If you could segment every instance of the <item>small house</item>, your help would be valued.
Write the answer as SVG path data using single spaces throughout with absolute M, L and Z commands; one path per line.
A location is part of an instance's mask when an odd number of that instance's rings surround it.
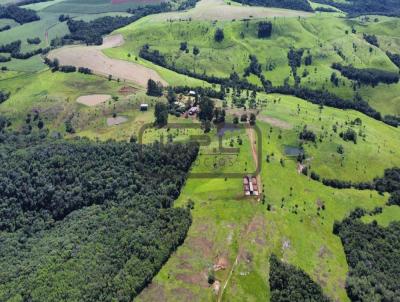
M 194 96 L 192 97 L 196 96 L 196 92 L 192 90 L 190 91 L 189 92 L 189 96 Z
M 149 106 L 148 104 L 143 103 L 141 104 L 140 105 L 140 111 L 147 111 Z

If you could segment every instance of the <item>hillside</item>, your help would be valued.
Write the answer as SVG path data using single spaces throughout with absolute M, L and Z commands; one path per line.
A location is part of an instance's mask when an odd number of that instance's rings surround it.
M 216 301 L 395 301 L 398 295 L 400 198 L 400 22 L 397 1 L 287 0 L 189 0 L 155 1 L 58 0 L 11 3 L 3 0 L 0 9 L 0 243 L 0 302 L 78 301 Z

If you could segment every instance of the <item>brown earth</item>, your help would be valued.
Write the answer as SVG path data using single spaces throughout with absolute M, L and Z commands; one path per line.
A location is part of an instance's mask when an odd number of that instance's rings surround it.
M 91 95 L 87 95 L 78 97 L 76 101 L 77 102 L 84 105 L 92 107 L 103 103 L 110 99 L 111 97 L 110 95 L 100 94 L 95 94 Z
M 190 10 L 182 12 L 172 12 L 160 14 L 153 16 L 152 17 L 151 21 L 182 20 L 211 20 L 209 21 L 218 20 L 230 20 L 246 18 L 284 17 L 299 17 L 297 16 L 305 17 L 312 16 L 313 14 L 305 12 L 293 10 L 274 8 L 239 5 L 235 4 L 229 5 L 222 0 L 201 0 L 196 5 L 196 7 Z
M 107 125 L 110 126 L 122 124 L 122 123 L 127 122 L 128 119 L 124 117 L 116 117 L 114 118 L 107 118 Z
M 263 115 L 260 115 L 256 118 L 259 120 L 267 123 L 273 126 L 286 130 L 288 130 L 292 129 L 292 125 L 288 123 L 285 121 L 275 118 Z
M 159 75 L 157 72 L 151 69 L 135 63 L 111 58 L 107 57 L 102 51 L 104 49 L 121 46 L 124 42 L 123 36 L 119 34 L 118 35 L 108 36 L 103 39 L 103 44 L 99 46 L 85 46 L 81 45 L 67 46 L 51 51 L 48 56 L 51 60 L 57 58 L 61 65 L 71 65 L 77 67 L 85 67 L 91 69 L 96 74 L 106 76 L 112 75 L 113 79 L 127 80 L 138 84 L 144 87 L 147 85 L 147 81 L 150 79 L 161 82 L 165 87 L 167 84 Z

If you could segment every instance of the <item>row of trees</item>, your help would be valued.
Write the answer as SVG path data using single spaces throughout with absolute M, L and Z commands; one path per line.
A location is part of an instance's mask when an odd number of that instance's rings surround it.
M 372 34 L 372 35 L 364 33 L 363 36 L 364 40 L 366 41 L 370 44 L 374 46 L 379 47 L 379 43 L 377 38 L 376 35 Z
M 387 71 L 373 68 L 369 68 L 359 69 L 354 67 L 350 65 L 348 66 L 344 66 L 339 63 L 332 64 L 332 68 L 337 70 L 341 72 L 341 74 L 349 79 L 357 81 L 363 84 L 375 86 L 380 83 L 391 84 L 399 82 L 399 74 L 397 73 Z
M 398 54 L 394 54 L 388 51 L 386 53 L 390 60 L 399 68 L 400 68 L 400 55 Z
M 382 194 L 386 192 L 390 193 L 391 195 L 388 201 L 388 205 L 400 205 L 400 168 L 395 167 L 395 168 L 386 169 L 382 177 L 377 177 L 370 182 L 366 182 L 354 183 L 350 181 L 345 181 L 337 179 L 330 179 L 324 178 L 321 180 L 321 177 L 315 172 L 311 173 L 311 178 L 316 181 L 320 181 L 325 185 L 328 186 L 339 189 L 345 189 L 352 188 L 360 190 L 375 190 Z
M 341 2 L 333 0 L 314 0 L 318 3 L 330 5 L 348 13 L 352 17 L 362 15 L 373 15 L 375 14 L 393 16 L 400 16 L 400 5 L 399 1 L 395 0 L 383 0 L 379 1 L 371 0 L 350 0 Z
M 41 39 L 38 37 L 34 37 L 36 38 L 27 38 L 27 42 L 30 44 L 34 44 L 36 45 L 41 43 Z
M 44 63 L 49 66 L 49 67 L 52 71 L 53 72 L 58 71 L 68 73 L 74 72 L 78 71 L 79 73 L 88 74 L 92 74 L 92 70 L 89 68 L 84 67 L 80 67 L 76 68 L 75 66 L 69 65 L 60 65 L 59 61 L 56 57 L 54 60 L 52 60 L 47 57 L 44 58 Z
M 18 6 L 14 5 L 8 5 L 6 6 L 0 6 L 0 18 L 5 18 L 12 19 L 18 23 L 23 24 L 35 21 L 40 20 L 39 16 L 37 14 L 34 10 L 22 8 Z
M 237 2 L 247 5 L 260 6 L 270 7 L 274 7 L 290 9 L 306 11 L 313 11 L 308 1 L 306 0 L 237 0 Z
M 333 232 L 340 237 L 343 245 L 349 267 L 349 272 L 346 282 L 346 291 L 351 301 L 396 301 L 400 295 L 400 285 L 398 281 L 398 277 L 400 273 L 400 264 L 399 260 L 400 248 L 400 222 L 393 222 L 386 228 L 379 226 L 375 221 L 369 224 L 365 224 L 359 219 L 367 213 L 361 209 L 357 209 L 341 222 L 334 222 Z
M 209 83 L 218 84 L 222 85 L 226 87 L 238 87 L 241 89 L 257 90 L 259 91 L 262 89 L 244 79 L 240 79 L 239 75 L 235 72 L 232 73 L 229 78 L 222 78 L 211 75 L 197 73 L 189 70 L 190 69 L 177 67 L 177 66 L 168 62 L 167 61 L 164 55 L 157 50 L 151 50 L 149 45 L 145 44 L 141 49 L 139 53 L 140 57 L 153 63 L 176 72 L 182 74 L 209 82 Z
M 271 82 L 265 78 L 262 73 L 259 77 L 263 88 L 250 83 L 245 79 L 240 79 L 239 75 L 234 71 L 229 78 L 222 78 L 211 75 L 195 73 L 185 68 L 180 68 L 173 64 L 168 63 L 164 55 L 157 50 L 151 50 L 149 45 L 145 44 L 141 49 L 139 55 L 140 57 L 163 67 L 188 76 L 226 87 L 234 87 L 240 89 L 245 89 L 255 91 L 264 91 L 268 93 L 278 93 L 296 96 L 316 104 L 328 106 L 341 109 L 352 109 L 363 113 L 375 119 L 380 120 L 392 126 L 398 126 L 397 118 L 389 116 L 382 118 L 381 114 L 373 108 L 357 94 L 352 100 L 342 98 L 325 90 L 314 90 L 298 85 L 293 87 L 286 84 L 283 86 L 272 86 Z M 290 64 L 295 68 L 301 64 L 300 51 L 291 50 L 288 55 Z M 257 67 L 257 61 L 253 58 L 250 64 L 253 62 L 253 67 Z M 308 53 L 310 64 L 312 61 L 312 56 Z M 254 68 L 257 73 L 258 68 Z
M 1 32 L 11 29 L 11 26 L 10 25 L 6 25 L 1 27 L 0 28 L 0 32 Z

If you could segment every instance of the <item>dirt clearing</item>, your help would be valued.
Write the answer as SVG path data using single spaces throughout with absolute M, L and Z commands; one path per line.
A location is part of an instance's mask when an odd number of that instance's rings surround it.
M 91 69 L 96 74 L 106 76 L 111 75 L 113 79 L 127 80 L 138 84 L 144 87 L 147 85 L 147 81 L 150 79 L 161 82 L 165 87 L 167 84 L 159 75 L 156 71 L 136 63 L 110 58 L 103 54 L 102 50 L 105 49 L 121 46 L 124 42 L 123 35 L 112 35 L 104 38 L 102 46 L 85 46 L 81 45 L 77 46 L 67 46 L 51 51 L 48 56 L 51 60 L 57 58 L 61 65 L 71 65 L 77 67 L 85 67 Z
M 279 119 L 263 115 L 260 115 L 256 118 L 259 120 L 263 122 L 265 122 L 271 125 L 285 130 L 289 130 L 292 129 L 292 125 L 287 122 L 284 121 Z
M 111 97 L 110 95 L 102 94 L 94 94 L 92 95 L 87 95 L 78 97 L 76 101 L 77 102 L 84 105 L 92 107 L 103 103 L 112 98 Z
M 110 126 L 118 125 L 124 123 L 128 121 L 129 120 L 125 117 L 113 117 L 111 118 L 107 118 L 107 125 Z
M 153 16 L 151 20 L 161 21 L 174 20 L 184 20 L 188 19 L 195 20 L 228 20 L 248 18 L 282 17 L 296 17 L 300 16 L 305 17 L 313 15 L 307 12 L 285 9 L 236 5 L 228 5 L 222 0 L 202 0 L 197 3 L 196 7 L 190 10 L 183 12 L 175 12 L 165 13 Z

